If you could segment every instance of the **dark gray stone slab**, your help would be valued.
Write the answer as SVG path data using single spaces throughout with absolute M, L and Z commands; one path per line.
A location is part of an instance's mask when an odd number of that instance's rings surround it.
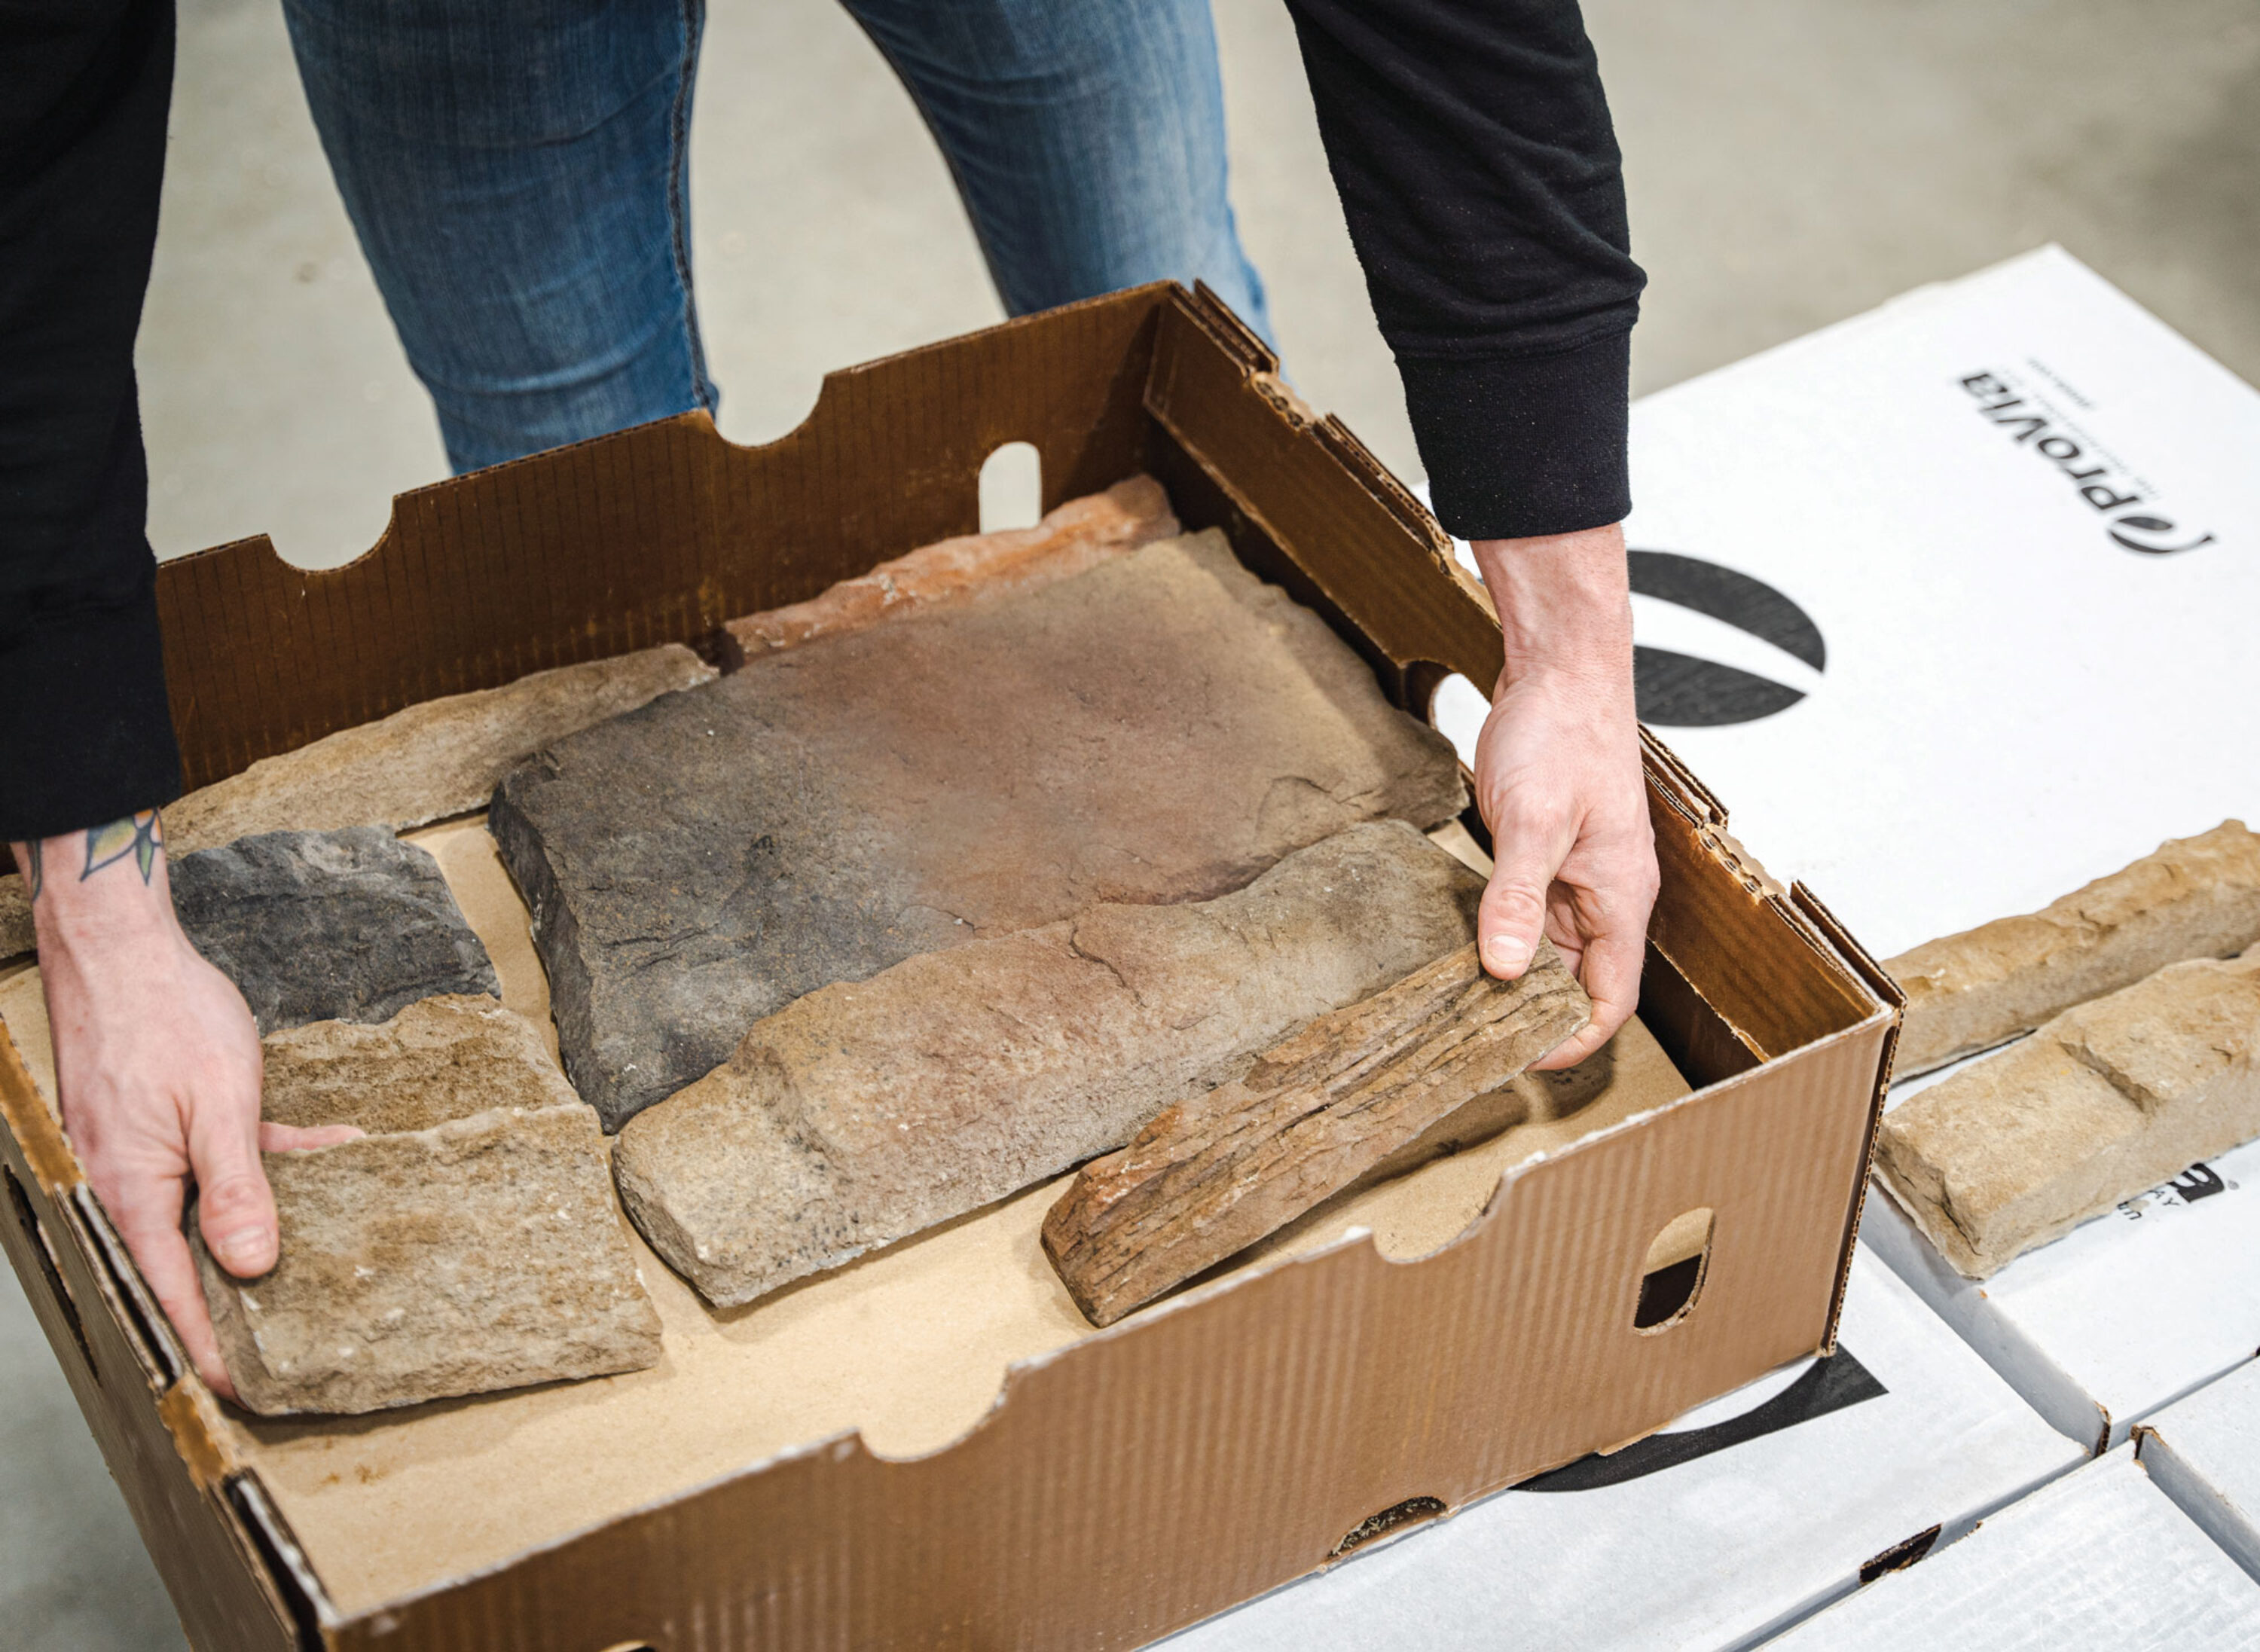
M 381 1023 L 415 1001 L 440 994 L 500 994 L 488 953 L 466 921 L 434 858 L 381 826 L 362 826 L 329 832 L 277 832 L 244 838 L 226 846 L 182 855 L 169 866 L 175 905 L 192 944 L 242 990 L 262 1034 L 323 1019 Z
M 1203 901 L 1243 885 L 1285 855 L 1367 819 L 1396 815 L 1424 828 L 1453 816 L 1464 802 L 1455 758 L 1442 737 L 1385 703 L 1369 669 L 1312 614 L 1247 572 L 1213 533 L 1159 542 L 1022 597 L 809 643 L 560 741 L 513 772 L 497 790 L 489 822 L 533 915 L 568 1071 L 611 1128 L 720 1064 L 755 1021 L 829 982 L 862 980 L 908 956 L 1053 922 L 1097 904 Z

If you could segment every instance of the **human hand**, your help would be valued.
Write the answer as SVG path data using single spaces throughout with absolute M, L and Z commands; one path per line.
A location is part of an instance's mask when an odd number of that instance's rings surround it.
M 182 1223 L 190 1180 L 197 1187 L 199 1230 L 214 1258 L 232 1275 L 251 1278 L 274 1267 L 277 1255 L 277 1217 L 259 1153 L 331 1145 L 361 1133 L 349 1128 L 297 1130 L 260 1123 L 261 1054 L 256 1026 L 239 990 L 193 948 L 174 915 L 158 816 L 152 811 L 85 832 L 12 846 L 32 898 L 64 1127 L 87 1176 L 205 1383 L 232 1398 Z
M 1620 526 L 1517 540 L 1477 540 L 1472 547 L 1502 623 L 1505 660 L 1475 754 L 1476 802 L 1494 838 L 1494 869 L 1478 915 L 1481 956 L 1491 974 L 1511 981 L 1527 970 L 1541 933 L 1552 940 L 1593 1002 L 1591 1025 L 1536 1066 L 1559 1069 L 1582 1061 L 1617 1032 L 1636 1007 L 1648 922 L 1659 885 L 1635 713 L 1627 563 Z

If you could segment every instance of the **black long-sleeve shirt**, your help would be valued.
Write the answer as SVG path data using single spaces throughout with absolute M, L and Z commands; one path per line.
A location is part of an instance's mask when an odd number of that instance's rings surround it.
M 1328 157 L 1384 334 L 1396 353 L 1439 517 L 1463 538 L 1512 538 L 1603 526 L 1629 510 L 1625 454 L 1628 342 L 1643 277 L 1628 254 L 1620 161 L 1591 45 L 1574 0 L 1291 0 Z M 170 800 L 180 774 L 162 676 L 132 351 L 154 246 L 173 54 L 172 0 L 0 0 L 0 841 L 57 835 Z

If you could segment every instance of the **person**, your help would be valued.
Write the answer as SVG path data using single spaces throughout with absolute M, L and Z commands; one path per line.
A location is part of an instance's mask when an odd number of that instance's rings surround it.
M 160 811 L 180 784 L 161 663 L 132 350 L 154 242 L 174 41 L 170 0 L 14 0 L 0 16 L 0 824 L 31 893 L 65 1125 L 90 1181 L 205 1378 L 227 1392 L 182 1227 L 184 1199 L 218 1264 L 247 1278 L 273 1266 L 278 1237 L 259 1154 L 321 1141 L 259 1124 L 260 1045 L 240 997 L 186 941 L 170 908 Z M 1383 331 L 1396 354 L 1438 517 L 1472 546 L 1502 622 L 1505 661 L 1475 755 L 1476 796 L 1498 850 L 1477 924 L 1485 965 L 1513 978 L 1550 935 L 1595 1000 L 1592 1025 L 1548 1063 L 1566 1066 L 1598 1048 L 1633 1012 L 1656 879 L 1634 714 L 1623 518 L 1628 339 L 1644 277 L 1629 256 L 1620 162 L 1593 54 L 1573 0 L 1289 0 L 1330 165 Z M 704 0 L 286 0 L 286 19 L 318 133 L 409 359 L 432 395 L 458 471 L 717 402 L 700 343 L 689 253 L 687 143 Z M 1228 200 L 1221 84 L 1207 0 L 844 0 L 910 90 L 948 161 L 1005 305 L 1016 314 L 1161 277 L 1204 280 L 1259 330 L 1269 328 L 1262 285 L 1240 245 Z

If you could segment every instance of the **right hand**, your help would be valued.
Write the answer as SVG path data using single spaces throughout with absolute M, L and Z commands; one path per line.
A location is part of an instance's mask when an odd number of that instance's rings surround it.
M 31 890 L 64 1127 L 86 1176 L 206 1384 L 232 1398 L 182 1222 L 191 1182 L 197 1190 L 200 1234 L 217 1262 L 237 1277 L 256 1277 L 278 1259 L 278 1219 L 260 1152 L 328 1146 L 361 1134 L 349 1127 L 301 1130 L 261 1123 L 261 1052 L 258 1032 L 240 991 L 192 948 L 173 912 L 161 839 L 154 815 L 13 847 Z M 136 820 L 147 822 L 139 846 L 132 842 Z

